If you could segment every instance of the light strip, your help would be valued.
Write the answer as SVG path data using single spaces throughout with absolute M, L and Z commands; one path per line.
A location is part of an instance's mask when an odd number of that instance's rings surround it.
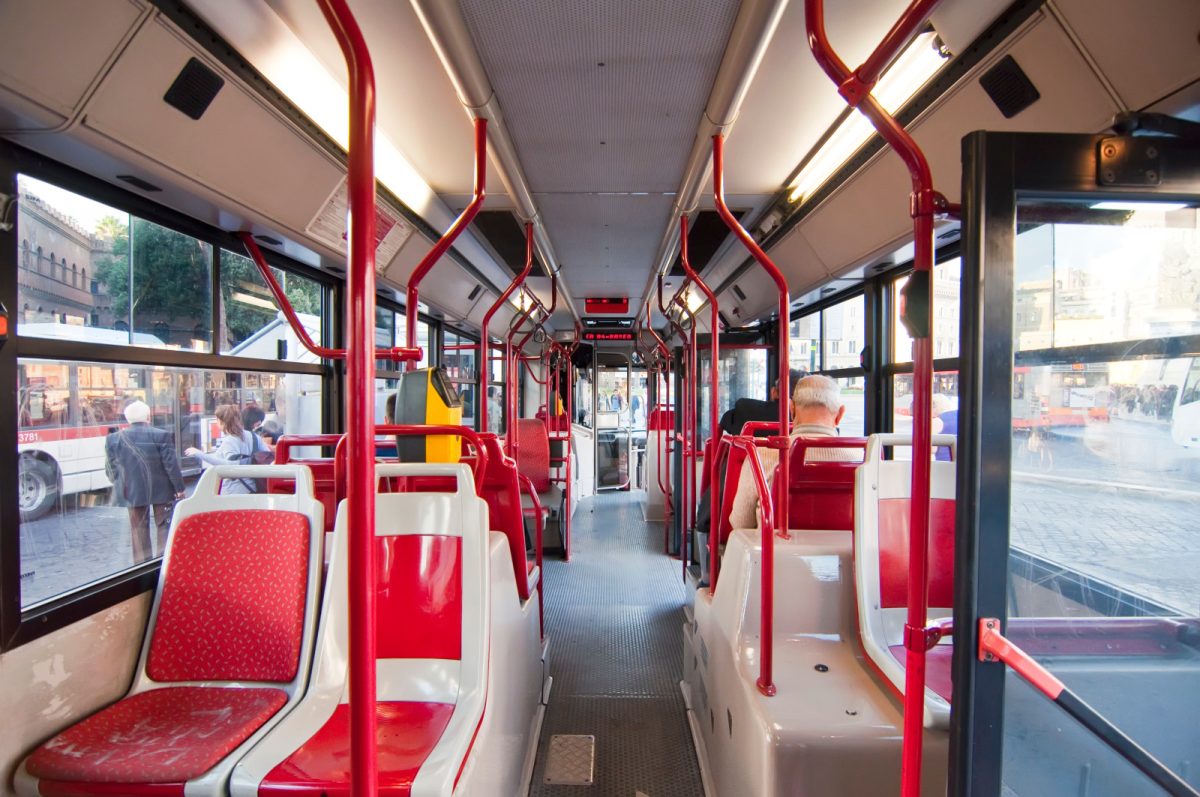
M 941 68 L 947 61 L 934 46 L 935 32 L 927 32 L 916 37 L 901 53 L 883 74 L 871 93 L 888 112 L 893 114 L 918 92 Z M 830 178 L 875 132 L 873 124 L 858 110 L 846 118 L 806 164 L 789 186 L 789 201 L 798 202 L 808 198 Z
M 1089 205 L 1090 209 L 1099 210 L 1140 211 L 1155 211 L 1163 213 L 1177 211 L 1190 207 L 1185 203 L 1181 203 L 1142 201 L 1126 201 L 1112 200 L 1099 202 Z

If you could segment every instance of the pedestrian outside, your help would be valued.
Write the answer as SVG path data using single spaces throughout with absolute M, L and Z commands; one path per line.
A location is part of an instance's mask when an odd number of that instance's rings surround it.
M 172 433 L 149 424 L 150 407 L 138 399 L 130 404 L 123 411 L 129 427 L 108 434 L 105 443 L 106 471 L 113 484 L 113 496 L 117 504 L 128 508 L 134 565 L 153 556 L 149 527 L 152 517 L 156 530 L 157 553 L 161 555 L 165 547 L 175 501 L 184 497 L 185 490 Z

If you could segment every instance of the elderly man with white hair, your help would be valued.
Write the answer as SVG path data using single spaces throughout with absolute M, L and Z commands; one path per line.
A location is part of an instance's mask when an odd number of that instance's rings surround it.
M 110 433 L 105 440 L 106 470 L 113 483 L 113 494 L 116 504 L 128 507 L 131 530 L 132 557 L 135 565 L 152 557 L 150 531 L 151 522 L 155 526 L 158 555 L 163 553 L 171 520 L 174 502 L 184 497 L 185 490 L 172 433 L 149 424 L 151 408 L 142 400 L 134 400 L 123 411 L 129 425 L 126 429 Z
M 797 382 L 792 398 L 792 422 L 791 437 L 830 437 L 838 435 L 837 427 L 846 412 L 840 398 L 840 387 L 834 379 L 821 375 L 809 375 Z M 743 464 L 730 516 L 732 528 L 752 528 L 758 525 L 758 498 L 749 461 Z M 807 456 L 810 461 L 860 461 L 861 453 L 850 449 L 829 448 L 825 449 L 810 449 Z M 771 481 L 778 461 L 778 450 L 761 447 L 758 451 L 765 475 Z

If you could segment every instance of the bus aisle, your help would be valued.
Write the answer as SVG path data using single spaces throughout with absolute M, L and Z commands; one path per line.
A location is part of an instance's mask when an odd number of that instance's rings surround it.
M 553 681 L 530 791 L 531 797 L 553 797 L 577 793 L 571 787 L 546 782 L 586 770 L 586 756 L 581 766 L 565 766 L 567 757 L 549 753 L 555 735 L 594 735 L 594 793 L 630 797 L 640 793 L 652 797 L 693 797 L 704 794 L 678 681 L 682 670 L 680 634 L 685 593 L 676 561 L 661 553 L 661 527 L 642 520 L 641 493 L 616 492 L 585 499 L 575 513 L 572 562 L 546 559 L 546 630 L 550 639 L 549 664 Z M 587 745 L 581 741 L 578 748 L 586 755 Z

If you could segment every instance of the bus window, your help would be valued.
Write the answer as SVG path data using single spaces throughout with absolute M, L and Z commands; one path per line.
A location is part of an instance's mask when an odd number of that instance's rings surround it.
M 25 608 L 106 578 L 140 563 L 133 558 L 130 514 L 122 497 L 114 494 L 105 442 L 129 426 L 123 412 L 135 398 L 150 406 L 148 422 L 168 439 L 188 490 L 202 470 L 199 460 L 181 455 L 187 448 L 212 449 L 221 433 L 212 413 L 219 404 L 233 403 L 243 410 L 256 406 L 287 433 L 321 433 L 321 376 L 305 373 L 208 371 L 160 366 L 52 361 L 24 358 L 18 362 L 20 547 L 21 597 Z

